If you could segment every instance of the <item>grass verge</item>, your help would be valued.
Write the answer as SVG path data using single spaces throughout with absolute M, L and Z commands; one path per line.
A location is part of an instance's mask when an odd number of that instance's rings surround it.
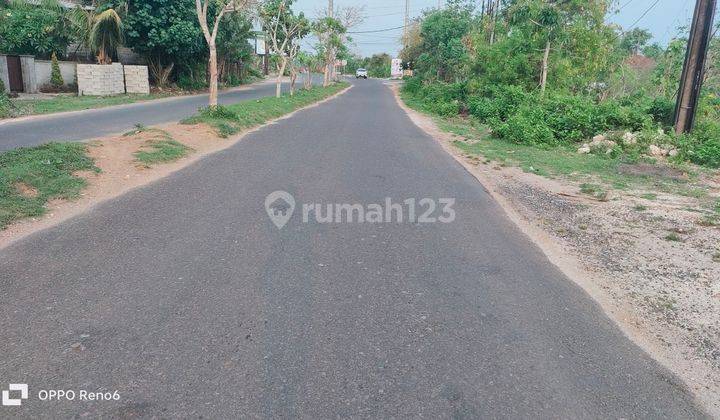
M 125 136 L 131 136 L 142 133 L 150 133 L 154 137 L 147 140 L 140 150 L 134 153 L 137 162 L 147 167 L 157 163 L 165 163 L 177 160 L 185 156 L 193 149 L 185 145 L 174 140 L 170 134 L 163 130 L 154 128 L 149 128 L 139 124 L 135 129 L 125 134 Z
M 110 96 L 84 96 L 62 95 L 49 99 L 11 99 L 13 106 L 11 117 L 46 114 L 70 111 L 93 109 L 157 99 L 173 96 L 173 93 L 162 93 L 145 95 L 139 94 L 129 94 Z
M 657 197 L 655 191 L 670 193 L 697 198 L 710 204 L 709 187 L 700 182 L 702 175 L 709 175 L 711 170 L 691 165 L 683 165 L 655 162 L 649 159 L 634 160 L 621 156 L 609 156 L 593 154 L 578 154 L 575 147 L 567 146 L 540 146 L 514 143 L 494 137 L 486 126 L 475 121 L 471 118 L 451 117 L 443 117 L 429 113 L 422 102 L 401 91 L 400 97 L 409 107 L 432 117 L 440 129 L 456 136 L 455 146 L 467 154 L 483 156 L 488 163 L 492 161 L 502 166 L 517 166 L 526 171 L 547 177 L 568 179 L 585 185 L 582 192 L 602 201 L 607 198 L 606 190 L 610 189 L 646 191 L 639 196 L 643 198 Z
M 300 89 L 292 96 L 285 94 L 279 98 L 270 97 L 240 102 L 229 106 L 219 106 L 214 109 L 206 108 L 201 110 L 199 114 L 182 121 L 183 124 L 195 124 L 204 123 L 214 128 L 220 137 L 227 137 L 243 130 L 254 127 L 326 98 L 348 87 L 350 83 L 342 82 L 325 87 L 315 87 L 309 90 Z
M 45 206 L 50 199 L 59 198 L 65 199 L 77 197 L 86 184 L 85 180 L 73 174 L 77 171 L 99 171 L 92 160 L 87 154 L 86 145 L 82 143 L 51 143 L 29 148 L 22 148 L 0 154 L 0 229 L 4 229 L 10 223 L 21 218 L 41 216 L 45 211 Z

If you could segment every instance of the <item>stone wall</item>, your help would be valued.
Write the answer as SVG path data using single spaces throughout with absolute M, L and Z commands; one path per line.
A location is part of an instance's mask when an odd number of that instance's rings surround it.
M 148 71 L 148 66 L 124 65 L 126 93 L 149 94 L 150 92 L 149 78 Z
M 114 63 L 109 65 L 81 64 L 77 65 L 78 96 L 89 95 L 98 95 L 103 96 L 121 94 L 125 93 L 125 87 L 123 69 L 122 63 Z

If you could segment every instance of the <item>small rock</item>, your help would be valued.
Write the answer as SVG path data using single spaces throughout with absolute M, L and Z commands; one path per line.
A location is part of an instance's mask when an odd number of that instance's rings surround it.
M 77 342 L 78 343 L 74 343 L 70 346 L 72 350 L 79 351 L 84 351 L 85 349 L 85 348 L 81 343 Z
M 577 153 L 582 154 L 589 154 L 591 151 L 590 146 L 587 144 L 583 144 L 583 146 L 579 148 L 578 147 Z
M 668 152 L 668 156 L 673 157 L 674 157 L 678 156 L 679 152 L 678 150 L 673 148 Z
M 592 142 L 596 144 L 605 142 L 607 139 L 605 135 L 599 134 L 601 135 L 595 135 L 597 136 L 593 137 Z
M 625 132 L 622 138 L 624 144 L 627 145 L 633 145 L 637 143 L 637 134 L 632 132 Z
M 651 156 L 658 157 L 666 156 L 668 152 L 665 150 L 656 145 L 651 145 L 647 148 Z

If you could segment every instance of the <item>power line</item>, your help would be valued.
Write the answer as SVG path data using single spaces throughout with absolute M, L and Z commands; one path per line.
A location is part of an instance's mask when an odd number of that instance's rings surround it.
M 636 24 L 638 24 L 654 7 L 658 4 L 660 0 L 656 0 L 643 14 L 630 25 L 626 31 L 628 31 L 634 28 Z
M 350 31 L 346 33 L 350 34 L 357 34 L 370 33 L 385 32 L 405 28 L 405 25 L 404 25 L 396 27 L 376 30 L 360 31 Z

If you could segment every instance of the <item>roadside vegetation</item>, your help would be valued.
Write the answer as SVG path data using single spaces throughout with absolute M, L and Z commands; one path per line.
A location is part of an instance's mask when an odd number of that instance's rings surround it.
M 150 137 L 141 148 L 141 149 L 134 153 L 137 162 L 148 168 L 155 164 L 175 161 L 187 155 L 192 149 L 174 139 L 167 131 L 138 124 L 134 130 L 124 134 L 125 137 L 133 136 L 144 133 Z
M 331 96 L 349 86 L 348 82 L 340 82 L 324 87 L 314 87 L 310 89 L 301 89 L 293 95 L 285 94 L 280 97 L 270 97 L 241 102 L 227 106 L 208 107 L 201 110 L 199 114 L 184 120 L 182 124 L 195 124 L 204 123 L 214 128 L 220 137 L 227 137 L 237 133 L 244 129 L 255 127 L 275 118 L 282 116 L 303 107 Z
M 47 202 L 52 199 L 71 199 L 77 197 L 86 184 L 84 179 L 76 175 L 76 171 L 98 171 L 93 162 L 87 155 L 86 145 L 82 143 L 50 143 L 38 147 L 22 148 L 0 154 L 0 229 L 4 229 L 7 225 L 16 220 L 28 217 L 37 217 L 44 213 Z
M 414 71 L 414 77 L 407 79 L 402 89 L 403 98 L 411 106 L 444 118 L 455 131 L 470 130 L 484 140 L 472 145 L 460 145 L 469 152 L 481 153 L 493 160 L 510 161 L 540 173 L 592 173 L 618 185 L 626 184 L 629 178 L 622 174 L 621 165 L 664 165 L 686 174 L 689 180 L 706 170 L 720 167 L 720 70 L 713 64 L 708 68 L 696 127 L 691 134 L 675 135 L 673 131 L 674 99 L 678 86 L 687 41 L 682 34 L 665 48 L 648 43 L 651 34 L 638 28 L 628 31 L 605 22 L 615 3 L 608 1 L 583 1 L 552 3 L 540 0 L 516 0 L 502 3 L 501 8 L 480 13 L 464 2 L 450 1 L 445 9 L 426 12 L 409 30 L 401 57 Z M 664 184 L 663 170 L 649 170 L 638 177 L 652 184 L 659 180 Z M 720 41 L 712 40 L 710 55 L 712 61 L 720 52 Z M 673 174 L 671 183 L 679 182 Z
M 31 115 L 36 115 L 101 108 L 111 106 L 134 103 L 144 101 L 158 99 L 173 96 L 170 92 L 145 95 L 137 94 L 131 94 L 112 96 L 88 96 L 62 95 L 48 99 L 16 99 L 12 100 L 12 108 L 8 111 L 7 115 L 0 115 L 0 118 L 5 117 L 17 117 Z

